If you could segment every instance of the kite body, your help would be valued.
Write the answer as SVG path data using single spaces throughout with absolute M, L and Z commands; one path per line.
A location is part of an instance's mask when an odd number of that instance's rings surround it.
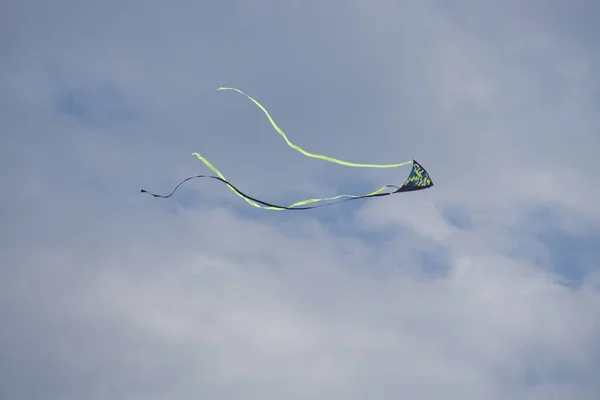
M 412 171 L 402 186 L 387 185 L 373 192 L 361 195 L 340 195 L 332 197 L 309 199 L 297 202 L 287 206 L 276 205 L 257 199 L 246 194 L 225 179 L 222 173 L 205 158 L 197 153 L 192 153 L 217 175 L 198 175 L 186 178 L 168 195 L 158 195 L 142 189 L 141 193 L 147 193 L 155 197 L 164 198 L 170 198 L 182 184 L 192 179 L 201 178 L 207 178 L 214 179 L 226 184 L 231 190 L 252 206 L 270 210 L 305 210 L 337 204 L 345 201 L 386 196 L 399 193 L 421 190 L 435 186 L 426 170 L 415 160 L 394 164 L 364 164 L 349 162 L 318 154 L 310 153 L 289 141 L 286 135 L 277 125 L 265 108 L 257 101 L 238 89 L 221 87 L 217 90 L 233 90 L 245 96 L 253 102 L 264 112 L 272 126 L 285 140 L 288 146 L 308 157 L 315 158 L 345 166 L 364 168 L 394 168 L 412 164 Z M 396 190 L 385 191 L 389 188 L 393 188 Z

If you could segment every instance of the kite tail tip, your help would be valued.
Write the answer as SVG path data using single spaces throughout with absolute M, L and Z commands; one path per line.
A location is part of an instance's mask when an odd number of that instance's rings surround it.
M 141 189 L 141 193 L 147 193 L 152 196 L 156 198 L 157 197 L 166 197 L 164 196 L 163 196 L 155 194 L 143 189 Z M 168 195 L 167 197 L 169 197 Z
M 236 88 L 230 87 L 224 87 L 222 86 L 218 88 L 217 91 L 221 91 L 230 90 L 235 91 L 246 96 L 248 96 L 245 93 L 240 90 Z

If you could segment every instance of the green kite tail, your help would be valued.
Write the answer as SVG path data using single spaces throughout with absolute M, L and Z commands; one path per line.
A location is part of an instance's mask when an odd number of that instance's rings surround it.
M 413 160 L 396 164 L 364 164 L 345 161 L 323 155 L 308 152 L 300 147 L 291 142 L 283 131 L 275 122 L 266 109 L 256 100 L 242 91 L 236 88 L 220 87 L 217 91 L 230 90 L 235 91 L 245 96 L 257 105 L 265 114 L 273 127 L 284 139 L 288 145 L 290 147 L 306 156 L 323 160 L 341 165 L 353 167 L 374 168 L 394 168 L 406 165 L 411 164 Z
M 182 184 L 192 179 L 199 178 L 211 178 L 223 182 L 235 193 L 242 198 L 249 204 L 255 207 L 268 210 L 305 210 L 332 205 L 345 201 L 371 197 L 386 196 L 400 191 L 399 187 L 392 185 L 388 185 L 368 194 L 360 195 L 351 195 L 347 194 L 324 198 L 312 198 L 296 202 L 288 206 L 283 206 L 270 203 L 257 199 L 246 194 L 241 191 L 227 180 L 221 172 L 204 157 L 197 153 L 192 153 L 217 175 L 216 176 L 200 175 L 189 177 L 180 182 L 171 193 L 167 195 L 161 195 L 155 194 L 146 190 L 142 189 L 141 192 L 150 194 L 155 197 L 164 198 L 170 198 Z M 309 206 L 306 205 L 316 203 L 333 200 L 341 200 L 334 203 L 317 204 Z M 392 187 L 398 189 L 394 192 L 383 192 L 387 187 Z
M 344 198 L 361 198 L 365 196 L 371 197 L 384 191 L 389 186 L 385 186 L 373 192 L 363 195 L 351 195 L 347 194 L 324 198 L 312 198 L 296 202 L 288 206 L 280 206 L 272 204 L 256 199 L 245 194 L 229 182 L 226 179 L 222 173 L 205 158 L 198 153 L 192 153 L 209 168 L 220 178 L 219 180 L 226 184 L 232 191 L 251 205 L 258 208 L 273 210 L 307 209 L 314 208 L 317 207 L 298 207 L 309 204 L 324 201 L 338 200 Z M 259 203 L 264 205 L 257 204 Z

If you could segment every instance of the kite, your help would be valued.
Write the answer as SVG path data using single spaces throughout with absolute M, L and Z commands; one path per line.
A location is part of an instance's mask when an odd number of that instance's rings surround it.
M 316 198 L 299 201 L 287 206 L 277 205 L 254 198 L 244 193 L 225 178 L 222 173 L 205 158 L 197 153 L 192 153 L 217 175 L 199 175 L 188 177 L 176 186 L 170 194 L 166 195 L 155 194 L 143 189 L 140 191 L 158 198 L 170 198 L 182 184 L 190 180 L 198 178 L 208 178 L 220 181 L 225 184 L 235 193 L 252 206 L 269 210 L 307 210 L 332 205 L 351 200 L 379 197 L 406 192 L 426 189 L 434 186 L 432 181 L 427 171 L 415 160 L 394 164 L 368 164 L 354 163 L 318 154 L 310 153 L 291 142 L 283 131 L 279 127 L 265 108 L 257 101 L 240 90 L 235 88 L 221 87 L 217 90 L 233 90 L 245 96 L 257 105 L 264 113 L 273 127 L 283 138 L 288 146 L 308 157 L 315 158 L 345 166 L 365 168 L 394 168 L 412 164 L 412 171 L 402 186 L 387 185 L 373 192 L 361 195 L 351 195 L 347 194 L 324 198 Z M 324 203 L 322 202 L 338 200 L 332 203 Z M 396 189 L 386 191 L 389 188 Z

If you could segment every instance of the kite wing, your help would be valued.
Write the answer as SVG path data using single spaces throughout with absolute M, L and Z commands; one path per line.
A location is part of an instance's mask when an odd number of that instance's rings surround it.
M 415 160 L 413 160 L 413 167 L 411 173 L 403 185 L 395 192 L 404 192 L 421 190 L 429 188 L 434 185 L 427 171 Z

